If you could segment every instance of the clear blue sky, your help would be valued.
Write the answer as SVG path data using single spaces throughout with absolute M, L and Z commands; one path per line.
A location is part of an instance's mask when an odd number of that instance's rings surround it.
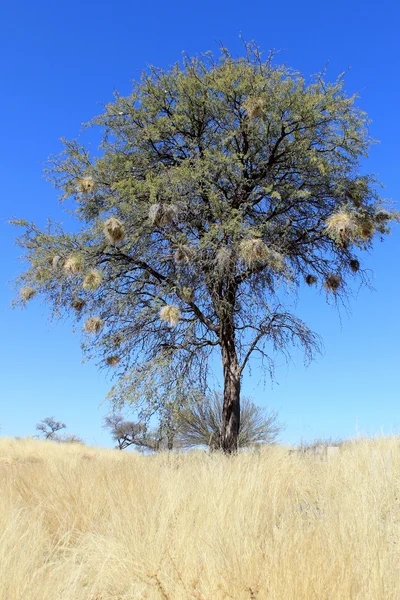
M 208 50 L 218 51 L 219 41 L 236 53 L 243 52 L 239 34 L 248 40 L 254 38 L 265 51 L 272 48 L 283 50 L 277 59 L 309 75 L 328 64 L 331 78 L 350 67 L 346 85 L 347 92 L 363 91 L 359 104 L 373 120 L 370 131 L 381 143 L 373 148 L 364 169 L 376 173 L 386 186 L 385 197 L 399 199 L 399 136 L 400 51 L 398 38 L 399 8 L 394 1 L 374 2 L 339 0 L 328 5 L 314 1 L 278 3 L 256 0 L 247 4 L 238 1 L 166 2 L 139 3 L 115 0 L 111 3 L 71 1 L 2 3 L 0 41 L 2 91 L 0 95 L 1 146 L 0 271 L 0 311 L 2 342 L 0 423 L 2 436 L 34 435 L 36 422 L 49 415 L 67 422 L 69 432 L 82 436 L 90 444 L 112 446 L 110 437 L 100 426 L 108 404 L 100 405 L 112 382 L 92 364 L 82 364 L 79 333 L 72 333 L 72 322 L 50 323 L 47 310 L 36 298 L 25 311 L 10 310 L 13 292 L 7 282 L 23 270 L 13 241 L 16 230 L 6 223 L 10 217 L 23 217 L 43 226 L 47 216 L 63 219 L 54 189 L 42 178 L 43 163 L 49 155 L 61 150 L 60 137 L 77 137 L 82 124 L 101 111 L 101 104 L 112 100 L 113 90 L 128 94 L 131 80 L 137 78 L 147 62 L 165 67 L 180 59 L 182 50 L 192 54 Z M 277 383 L 257 386 L 257 367 L 244 380 L 244 392 L 259 404 L 278 410 L 282 421 L 288 424 L 281 441 L 290 444 L 320 436 L 354 436 L 357 430 L 362 434 L 389 433 L 399 428 L 399 359 L 400 321 L 398 313 L 400 284 L 400 227 L 383 244 L 378 241 L 372 254 L 366 259 L 374 274 L 374 292 L 363 288 L 353 302 L 351 317 L 326 305 L 324 296 L 308 289 L 302 296 L 297 311 L 324 339 L 325 354 L 305 370 L 300 355 L 294 354 L 294 364 L 277 368 Z

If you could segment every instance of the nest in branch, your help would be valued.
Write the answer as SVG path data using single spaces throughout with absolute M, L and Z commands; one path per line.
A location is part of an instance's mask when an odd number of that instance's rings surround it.
M 223 274 L 229 271 L 231 265 L 232 251 L 230 248 L 225 246 L 226 247 L 221 248 L 217 251 L 215 260 L 218 273 Z
M 378 223 L 380 223 L 391 220 L 391 216 L 389 212 L 383 209 L 381 210 L 380 210 L 375 214 L 375 218 Z
M 84 329 L 85 331 L 89 333 L 94 333 L 96 334 L 100 332 L 103 327 L 104 324 L 102 319 L 98 317 L 91 317 L 85 322 Z
M 310 286 L 316 283 L 317 281 L 317 277 L 311 274 L 307 274 L 305 278 L 305 282 Z
M 193 299 L 194 295 L 194 291 L 192 288 L 188 287 L 182 287 L 181 292 L 182 298 L 187 302 L 191 302 Z
M 337 292 L 342 283 L 342 279 L 339 275 L 333 274 L 329 274 L 326 278 L 325 283 L 324 281 L 324 286 L 327 291 Z
M 115 217 L 110 217 L 104 222 L 103 231 L 106 238 L 111 244 L 115 244 L 122 241 L 125 235 L 125 230 L 123 225 L 121 221 Z
M 344 211 L 340 211 L 335 213 L 328 218 L 326 222 L 326 229 L 330 237 L 340 246 L 345 246 L 355 239 L 357 227 L 353 217 L 348 213 Z
M 36 292 L 34 288 L 28 287 L 22 287 L 20 290 L 20 295 L 23 301 L 28 301 L 35 296 Z
M 51 266 L 55 269 L 56 269 L 61 266 L 62 259 L 61 256 L 57 255 L 53 257 L 52 256 L 51 262 Z
M 360 264 L 358 260 L 356 259 L 351 259 L 349 265 L 351 269 L 354 273 L 358 272 L 358 271 L 360 268 Z
M 375 232 L 375 227 L 373 222 L 368 220 L 363 220 L 360 224 L 358 230 L 358 236 L 361 240 L 366 241 L 370 241 L 373 236 Z
M 163 204 L 157 203 L 151 205 L 149 211 L 149 220 L 152 225 L 157 226 L 161 226 L 170 224 L 173 220 L 177 218 L 179 214 L 179 208 L 174 204 Z
M 79 298 L 75 298 L 71 303 L 71 307 L 77 311 L 78 312 L 80 312 L 84 307 L 86 303 L 84 299 Z
M 258 264 L 263 263 L 275 272 L 280 272 L 284 270 L 285 266 L 284 258 L 280 253 L 269 247 L 261 240 L 257 238 L 247 240 L 243 240 L 240 245 L 240 254 L 243 261 L 248 268 Z
M 97 290 L 100 286 L 103 279 L 103 275 L 100 270 L 91 269 L 84 278 L 83 283 L 83 288 L 87 291 L 93 291 Z
M 106 358 L 107 365 L 110 366 L 114 367 L 118 365 L 120 361 L 120 357 L 116 355 L 113 355 Z
M 169 323 L 171 326 L 175 326 L 178 324 L 180 317 L 180 311 L 178 307 L 173 305 L 167 305 L 162 307 L 159 314 L 161 319 L 162 320 Z
M 95 185 L 92 177 L 83 177 L 85 178 L 81 178 L 78 182 L 78 186 L 79 192 L 84 193 L 89 193 L 93 191 Z
M 116 333 L 112 338 L 112 343 L 115 348 L 117 348 L 120 346 L 124 339 L 122 333 Z
M 247 98 L 244 104 L 244 107 L 248 116 L 251 120 L 258 117 L 262 116 L 265 109 L 265 99 L 260 96 L 253 96 Z
M 84 268 L 84 257 L 80 254 L 74 254 L 69 256 L 66 260 L 64 265 L 64 269 L 68 274 L 72 275 L 81 274 Z
M 178 247 L 174 254 L 174 259 L 177 264 L 180 264 L 185 262 L 188 263 L 194 258 L 195 254 L 195 252 L 193 248 L 187 245 L 183 245 Z
M 268 255 L 268 249 L 262 240 L 255 238 L 253 239 L 243 240 L 240 245 L 240 255 L 242 259 L 247 266 L 251 266 L 258 263 L 265 261 Z

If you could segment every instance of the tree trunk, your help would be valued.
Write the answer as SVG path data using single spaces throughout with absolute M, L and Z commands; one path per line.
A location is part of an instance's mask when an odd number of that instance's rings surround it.
M 235 340 L 234 329 L 232 319 L 230 319 L 222 325 L 220 341 L 224 376 L 224 398 L 222 418 L 221 437 L 221 446 L 224 453 L 229 454 L 236 453 L 238 449 L 238 441 L 240 422 L 240 399 L 241 377 L 235 344 Z

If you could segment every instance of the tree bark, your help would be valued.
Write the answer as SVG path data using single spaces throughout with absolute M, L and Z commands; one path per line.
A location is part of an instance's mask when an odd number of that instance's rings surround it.
M 221 325 L 220 341 L 224 376 L 224 400 L 222 417 L 221 438 L 221 446 L 224 453 L 229 454 L 236 453 L 238 449 L 238 441 L 240 422 L 240 399 L 241 377 L 235 343 L 235 336 L 234 332 L 233 319 L 229 318 L 226 322 Z

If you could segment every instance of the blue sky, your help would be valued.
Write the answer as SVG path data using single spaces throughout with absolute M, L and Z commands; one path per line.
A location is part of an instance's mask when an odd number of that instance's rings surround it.
M 131 80 L 137 78 L 147 63 L 165 67 L 180 59 L 182 50 L 192 55 L 207 50 L 218 52 L 219 41 L 237 54 L 242 52 L 241 33 L 246 40 L 255 39 L 266 53 L 271 48 L 282 50 L 277 60 L 310 75 L 329 63 L 328 76 L 333 77 L 350 67 L 346 80 L 347 92 L 361 91 L 360 105 L 373 120 L 369 132 L 381 142 L 373 147 L 364 169 L 376 173 L 386 187 L 384 194 L 386 198 L 400 199 L 398 180 L 400 125 L 398 117 L 400 48 L 398 40 L 399 9 L 394 2 L 385 0 L 378 3 L 338 1 L 327 6 L 315 1 L 276 3 L 257 0 L 246 4 L 237 1 L 169 2 L 137 3 L 124 1 L 83 3 L 75 1 L 3 3 L 0 22 L 0 54 L 2 58 L 2 92 L 0 96 L 1 146 L 0 261 L 0 312 L 2 339 L 0 414 L 1 435 L 13 436 L 33 435 L 37 421 L 52 415 L 68 424 L 68 431 L 82 436 L 89 444 L 113 446 L 109 434 L 100 427 L 109 405 L 100 405 L 112 383 L 105 373 L 99 373 L 94 363 L 82 363 L 79 333 L 72 333 L 72 322 L 50 323 L 47 308 L 34 299 L 25 311 L 10 310 L 13 291 L 7 282 L 20 273 L 24 265 L 18 260 L 19 250 L 13 244 L 16 231 L 6 222 L 13 217 L 23 217 L 43 226 L 47 216 L 65 220 L 54 189 L 43 178 L 43 163 L 49 155 L 61 151 L 60 137 L 72 138 L 80 134 L 81 124 L 100 112 L 102 104 L 112 100 L 113 90 L 128 94 Z M 320 436 L 349 437 L 357 434 L 395 433 L 400 425 L 398 380 L 400 327 L 398 312 L 400 284 L 400 228 L 382 243 L 378 242 L 365 263 L 372 269 L 374 290 L 362 289 L 351 303 L 351 316 L 327 306 L 324 295 L 305 289 L 299 301 L 298 314 L 323 337 L 326 352 L 306 370 L 297 352 L 291 365 L 278 366 L 276 383 L 258 384 L 258 364 L 244 380 L 244 392 L 261 405 L 277 410 L 287 427 L 280 439 L 290 444 Z

